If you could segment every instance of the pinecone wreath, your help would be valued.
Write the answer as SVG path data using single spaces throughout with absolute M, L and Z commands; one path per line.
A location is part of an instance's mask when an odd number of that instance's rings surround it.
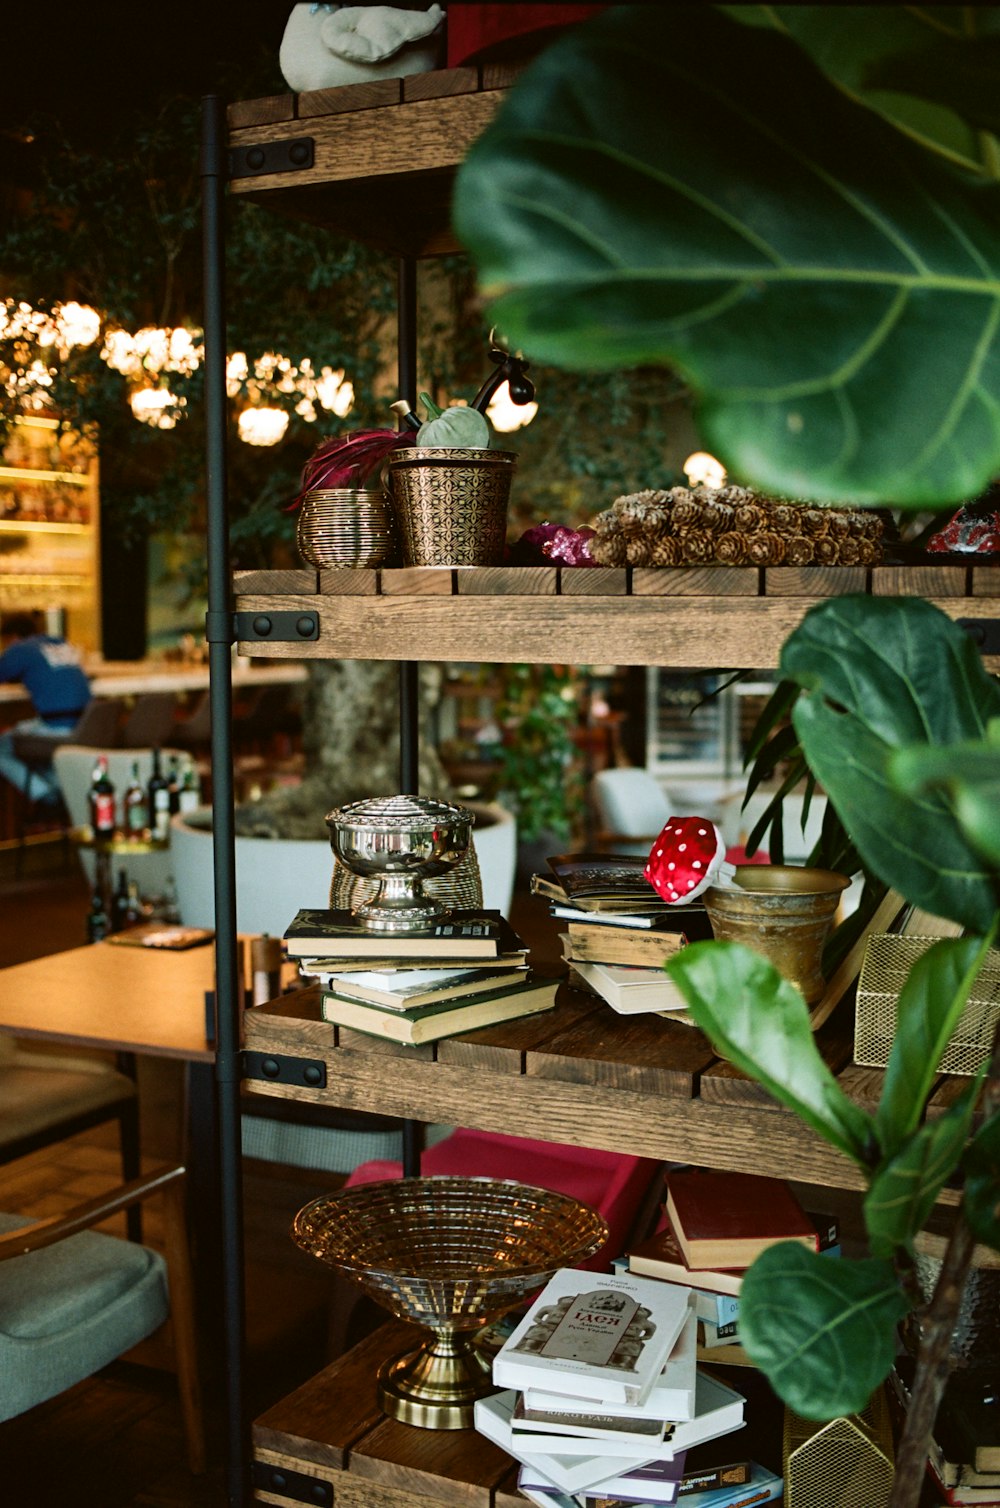
M 619 497 L 592 521 L 596 533 L 589 550 L 596 563 L 608 566 L 730 565 L 790 566 L 880 564 L 884 554 L 884 521 L 876 512 L 772 499 L 735 485 L 715 489 L 676 487 L 666 490 L 648 489 Z

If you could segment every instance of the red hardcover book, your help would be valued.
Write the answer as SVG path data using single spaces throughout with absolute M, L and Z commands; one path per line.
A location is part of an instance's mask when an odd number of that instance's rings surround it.
M 732 1172 L 681 1168 L 669 1175 L 666 1209 L 685 1262 L 694 1269 L 736 1269 L 748 1267 L 763 1250 L 784 1240 L 794 1240 L 816 1251 L 819 1246 L 817 1230 L 787 1184 L 780 1179 Z

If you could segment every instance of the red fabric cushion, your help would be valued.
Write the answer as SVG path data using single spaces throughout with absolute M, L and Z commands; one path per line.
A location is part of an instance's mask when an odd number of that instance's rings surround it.
M 426 1176 L 479 1176 L 511 1179 L 571 1195 L 599 1210 L 609 1225 L 609 1241 L 592 1259 L 580 1265 L 595 1270 L 605 1270 L 611 1258 L 623 1249 L 633 1218 L 660 1164 L 654 1160 L 473 1130 L 461 1129 L 453 1133 L 423 1153 L 420 1172 Z M 403 1176 L 400 1163 L 374 1160 L 355 1169 L 346 1180 L 347 1186 Z
M 456 67 L 493 56 L 512 57 L 526 55 L 550 38 L 531 35 L 539 32 L 552 33 L 578 22 L 607 7 L 599 4 L 459 4 L 449 6 L 447 17 L 447 67 Z

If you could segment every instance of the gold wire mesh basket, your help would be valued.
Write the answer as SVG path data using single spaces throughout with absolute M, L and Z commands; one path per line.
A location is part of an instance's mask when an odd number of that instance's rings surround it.
M 832 1484 L 836 1484 L 836 1508 L 887 1508 L 893 1486 L 894 1460 L 890 1414 L 882 1387 L 878 1388 L 863 1411 L 822 1424 L 804 1419 L 786 1407 L 784 1416 L 783 1445 L 785 1508 L 830 1508 Z
M 898 996 L 913 965 L 940 938 L 902 934 L 874 934 L 868 939 L 858 985 L 856 1002 L 854 1055 L 857 1065 L 886 1067 L 896 1029 Z M 938 1065 L 939 1071 L 962 1076 L 973 1076 L 989 1056 L 992 1040 L 1000 1014 L 1000 951 L 994 949 L 989 952 L 966 1007 Z

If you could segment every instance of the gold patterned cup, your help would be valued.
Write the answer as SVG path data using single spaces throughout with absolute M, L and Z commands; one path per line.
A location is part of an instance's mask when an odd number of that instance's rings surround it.
M 359 1185 L 314 1200 L 298 1212 L 291 1231 L 295 1243 L 353 1280 L 392 1314 L 431 1331 L 422 1343 L 383 1363 L 378 1374 L 378 1404 L 389 1415 L 417 1427 L 448 1430 L 470 1427 L 476 1398 L 493 1391 L 490 1356 L 476 1344 L 475 1335 L 540 1288 L 560 1267 L 575 1267 L 594 1255 L 608 1239 L 608 1227 L 599 1212 L 569 1195 L 507 1180 L 462 1176 L 441 1176 L 392 1180 Z
M 516 453 L 484 448 L 451 449 L 409 446 L 391 454 L 385 474 L 401 540 L 404 565 L 447 566 L 494 565 L 503 563 L 511 484 L 517 461 Z

